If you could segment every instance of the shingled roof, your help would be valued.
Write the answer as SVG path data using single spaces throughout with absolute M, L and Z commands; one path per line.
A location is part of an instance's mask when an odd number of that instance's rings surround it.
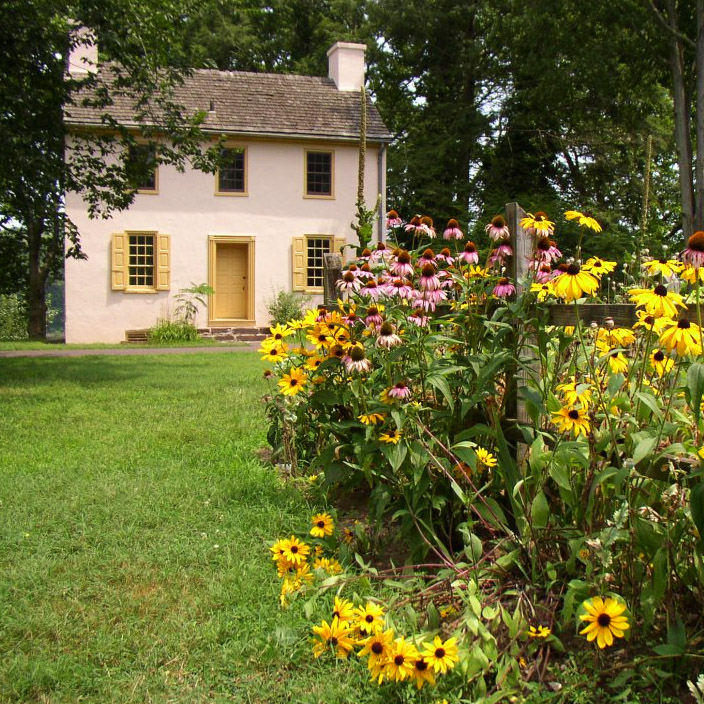
M 175 89 L 174 101 L 184 107 L 187 113 L 202 111 L 208 114 L 201 128 L 207 133 L 280 137 L 293 136 L 310 139 L 355 140 L 359 138 L 360 98 L 357 91 L 339 91 L 331 78 L 326 78 L 284 74 L 272 74 L 200 69 L 184 79 L 184 83 Z M 90 126 L 103 124 L 100 116 L 106 111 L 123 126 L 136 126 L 132 102 L 127 95 L 113 95 L 113 104 L 108 108 L 93 108 L 81 104 L 79 100 L 66 108 L 66 123 L 72 125 Z M 387 142 L 392 138 L 374 105 L 368 100 L 368 141 Z M 109 82 L 111 74 L 110 66 L 102 66 L 98 80 Z

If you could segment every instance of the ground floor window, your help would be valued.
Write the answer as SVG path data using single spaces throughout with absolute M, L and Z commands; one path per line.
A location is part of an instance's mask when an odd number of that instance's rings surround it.
M 111 259 L 112 289 L 138 293 L 146 293 L 170 289 L 170 235 L 150 231 L 116 232 L 112 238 Z
M 293 238 L 292 250 L 293 272 L 293 291 L 304 291 L 308 293 L 322 293 L 324 284 L 324 255 L 333 252 L 339 252 L 345 243 L 344 238 L 338 238 L 331 235 L 322 235 L 312 234 Z

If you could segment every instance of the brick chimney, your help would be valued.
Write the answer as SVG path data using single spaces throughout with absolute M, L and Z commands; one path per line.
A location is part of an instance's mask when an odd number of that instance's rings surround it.
M 328 69 L 328 77 L 332 78 L 340 91 L 357 91 L 364 85 L 365 77 L 365 65 L 364 58 L 366 46 L 362 44 L 343 42 L 337 42 L 327 51 L 329 71 Z
M 78 27 L 72 39 L 72 47 L 69 54 L 68 61 L 68 72 L 73 75 L 79 77 L 85 76 L 90 73 L 95 73 L 98 69 L 98 49 L 93 32 L 85 27 Z

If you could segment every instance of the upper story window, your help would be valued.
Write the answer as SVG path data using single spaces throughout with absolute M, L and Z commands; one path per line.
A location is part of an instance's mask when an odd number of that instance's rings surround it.
M 334 198 L 334 153 L 331 151 L 319 151 L 307 150 L 305 153 L 306 158 L 305 173 L 305 197 Z
M 156 156 L 156 150 L 154 145 L 142 144 L 138 144 L 130 147 L 128 169 L 130 177 L 138 193 L 145 193 L 158 194 L 158 168 Z
M 216 194 L 229 195 L 247 195 L 246 170 L 246 149 L 243 147 L 226 147 L 221 152 L 221 163 L 216 175 Z

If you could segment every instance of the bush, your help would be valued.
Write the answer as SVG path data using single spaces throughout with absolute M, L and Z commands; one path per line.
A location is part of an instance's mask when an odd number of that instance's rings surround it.
M 7 295 L 0 295 L 0 339 L 5 340 L 20 340 L 27 339 L 27 313 L 25 303 L 22 297 L 18 294 L 11 294 Z
M 197 328 L 193 324 L 183 321 L 160 320 L 157 325 L 149 330 L 148 339 L 150 343 L 189 342 L 198 340 L 199 336 Z
M 278 290 L 273 297 L 267 300 L 266 305 L 273 324 L 284 324 L 293 319 L 301 317 L 305 309 L 310 304 L 310 298 L 299 294 L 282 290 Z

